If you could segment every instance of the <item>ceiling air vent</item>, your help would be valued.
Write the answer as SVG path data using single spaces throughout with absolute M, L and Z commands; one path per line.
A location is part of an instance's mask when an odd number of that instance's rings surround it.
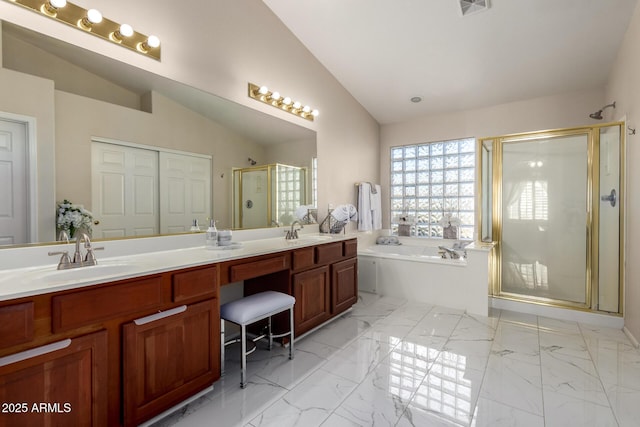
M 485 10 L 489 8 L 489 0 L 459 0 L 462 16 L 466 16 L 472 14 Z

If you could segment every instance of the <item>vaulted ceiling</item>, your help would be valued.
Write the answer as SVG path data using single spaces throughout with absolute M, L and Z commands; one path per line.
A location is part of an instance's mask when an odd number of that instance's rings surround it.
M 309 50 L 368 111 L 381 124 L 398 122 L 421 116 L 480 107 L 553 94 L 603 87 L 638 0 L 490 0 L 488 9 L 463 16 L 459 0 L 333 0 L 311 1 L 289 0 L 262 0 Z M 422 97 L 422 102 L 411 102 L 412 97 Z M 481 0 L 465 0 L 469 4 Z

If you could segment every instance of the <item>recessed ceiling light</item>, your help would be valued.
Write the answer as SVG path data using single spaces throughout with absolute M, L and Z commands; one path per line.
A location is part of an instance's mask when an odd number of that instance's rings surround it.
M 418 103 L 422 101 L 422 98 L 420 96 L 416 96 L 409 99 L 414 103 Z

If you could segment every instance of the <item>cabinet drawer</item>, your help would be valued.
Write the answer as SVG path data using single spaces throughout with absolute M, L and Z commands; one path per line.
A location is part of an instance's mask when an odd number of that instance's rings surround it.
M 352 239 L 354 240 L 349 240 L 344 242 L 344 256 L 347 257 L 355 257 L 357 254 L 357 239 Z
M 26 302 L 24 303 L 11 305 L 0 308 L 0 348 L 7 348 L 19 344 L 31 341 L 34 336 L 34 302 Z
M 296 250 L 293 252 L 292 265 L 293 270 L 297 270 L 306 268 L 314 265 L 314 247 L 307 247 Z
M 117 316 L 159 308 L 162 304 L 162 276 L 152 276 L 147 278 L 79 292 L 52 297 L 52 327 L 54 333 L 106 320 Z
M 172 275 L 173 297 L 173 302 L 179 302 L 198 297 L 217 297 L 218 289 L 218 271 L 217 266 L 210 267 L 176 273 Z
M 343 256 L 343 242 L 335 242 L 331 243 L 322 245 L 316 247 L 316 263 L 320 265 L 328 263 L 337 260 L 341 259 Z
M 237 265 L 231 266 L 230 271 L 230 281 L 233 282 L 250 279 L 283 270 L 289 268 L 289 258 L 288 254 L 284 254 L 278 256 L 249 262 Z

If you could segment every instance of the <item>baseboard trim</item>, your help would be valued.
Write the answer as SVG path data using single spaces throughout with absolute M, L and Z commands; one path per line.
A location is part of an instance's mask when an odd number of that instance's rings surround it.
M 571 321 L 618 329 L 622 330 L 624 326 L 624 320 L 622 316 L 603 314 L 604 313 L 591 312 L 555 307 L 541 305 L 499 298 L 490 298 L 490 307 L 500 309 L 513 311 Z
M 640 348 L 640 343 L 634 336 L 629 329 L 625 326 L 623 327 L 623 331 L 625 334 L 629 339 L 631 341 L 635 348 Z

